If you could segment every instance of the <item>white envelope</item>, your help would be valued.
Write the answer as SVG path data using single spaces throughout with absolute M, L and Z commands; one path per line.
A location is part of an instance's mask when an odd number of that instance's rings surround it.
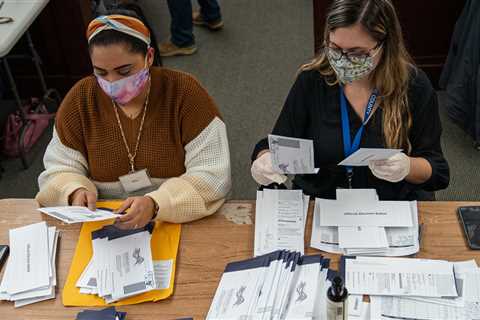
M 9 230 L 10 244 L 11 251 L 9 265 L 11 263 L 16 275 L 15 281 L 9 281 L 7 287 L 7 291 L 10 295 L 34 289 L 46 287 L 50 285 L 50 268 L 48 242 L 48 231 L 46 222 L 41 222 L 34 224 Z
M 112 240 L 109 240 L 109 247 L 110 271 L 113 275 L 113 282 L 112 299 L 116 300 L 153 290 L 157 287 L 155 277 L 150 245 L 151 234 L 147 231 L 144 231 Z
M 388 242 L 386 234 L 385 228 L 381 227 L 355 226 L 357 227 L 338 227 L 339 245 L 340 248 L 388 248 Z
M 368 166 L 369 161 L 376 160 L 385 160 L 402 151 L 401 149 L 393 149 L 371 148 L 361 148 L 355 152 L 345 159 L 337 165 L 344 166 Z
M 375 203 L 366 203 L 360 204 L 342 201 L 323 199 L 318 199 L 317 204 L 320 213 L 319 220 L 321 226 L 381 226 L 404 227 L 412 227 L 412 219 L 410 203 L 405 201 L 379 201 Z

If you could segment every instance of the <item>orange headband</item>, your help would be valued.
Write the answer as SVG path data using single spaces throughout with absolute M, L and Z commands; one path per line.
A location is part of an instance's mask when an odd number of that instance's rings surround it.
M 123 15 L 109 15 L 107 16 L 101 16 L 91 21 L 87 29 L 86 35 L 88 40 L 88 42 L 99 33 L 105 30 L 114 30 L 130 35 L 139 39 L 150 45 L 150 33 L 148 29 L 139 19 Z

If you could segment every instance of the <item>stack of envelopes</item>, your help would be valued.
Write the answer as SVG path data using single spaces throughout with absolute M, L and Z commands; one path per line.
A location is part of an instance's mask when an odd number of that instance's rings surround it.
M 79 287 L 82 293 L 95 294 L 103 298 L 108 303 L 109 303 L 146 292 L 157 289 L 157 285 L 155 277 L 150 242 L 154 224 L 150 223 L 143 228 L 132 230 L 121 230 L 112 225 L 108 225 L 92 233 L 93 256 L 77 282 L 77 287 Z
M 265 255 L 242 261 L 229 263 L 226 267 L 217 289 L 206 319 L 310 319 L 314 316 L 319 319 L 326 319 L 326 291 L 330 284 L 330 279 L 336 274 L 329 270 L 329 259 L 325 259 L 320 255 L 304 256 L 297 252 L 290 252 L 281 250 Z
M 255 234 L 254 255 L 258 256 L 278 250 L 284 250 L 297 251 L 304 254 L 304 234 L 309 202 L 309 196 L 304 196 L 301 190 L 280 190 L 266 189 L 257 193 L 255 220 Z
M 19 307 L 44 300 L 55 298 L 55 287 L 57 283 L 56 276 L 56 254 L 57 242 L 59 233 L 55 227 L 48 227 L 45 222 L 41 222 L 9 230 L 10 248 L 10 256 L 8 260 L 0 287 L 0 300 L 7 300 L 15 302 L 15 307 Z
M 341 253 L 349 255 L 371 255 L 394 256 L 410 255 L 419 251 L 419 230 L 417 203 L 413 201 L 379 201 L 378 196 L 375 189 L 337 189 L 337 200 L 316 199 L 312 227 L 311 246 L 324 251 L 334 253 Z
M 355 303 L 358 307 L 354 312 L 350 307 L 350 315 L 370 314 L 369 316 L 354 319 L 414 319 L 437 320 L 455 320 L 480 319 L 480 270 L 474 260 L 458 262 L 451 262 L 443 260 L 373 257 L 343 257 L 340 266 L 341 272 L 345 278 L 345 284 L 350 294 L 349 298 L 362 302 L 361 295 L 370 295 L 370 304 Z
M 114 306 L 100 310 L 85 310 L 77 314 L 76 320 L 125 320 L 126 318 L 126 312 L 117 312 Z

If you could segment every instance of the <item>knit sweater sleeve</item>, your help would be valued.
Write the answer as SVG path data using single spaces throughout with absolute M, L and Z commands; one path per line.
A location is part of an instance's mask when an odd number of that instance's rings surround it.
M 82 80 L 73 87 L 64 99 L 57 113 L 55 126 L 52 138 L 46 150 L 44 157 L 44 165 L 45 169 L 40 175 L 38 179 L 39 189 L 36 199 L 41 206 L 51 206 L 68 205 L 69 196 L 78 188 L 84 188 L 90 191 L 97 193 L 95 185 L 88 177 L 88 163 L 85 154 L 81 121 L 78 110 L 81 105 L 84 92 L 89 86 L 89 79 Z
M 229 147 L 225 123 L 219 117 L 217 108 L 209 95 L 197 82 L 192 80 L 189 85 L 189 92 L 184 98 L 182 105 L 180 128 L 185 151 L 185 164 L 186 172 L 178 177 L 170 178 L 155 191 L 146 195 L 153 198 L 159 208 L 157 215 L 158 219 L 169 222 L 180 223 L 191 221 L 210 215 L 216 212 L 224 202 L 231 187 L 231 173 Z
M 45 169 L 40 175 L 38 179 L 39 189 L 36 199 L 41 206 L 63 206 L 68 205 L 68 198 L 77 188 L 83 188 L 96 193 L 96 186 L 87 177 L 88 163 L 81 153 L 62 144 L 55 129 L 54 128 L 53 136 L 48 146 L 44 156 L 44 163 Z

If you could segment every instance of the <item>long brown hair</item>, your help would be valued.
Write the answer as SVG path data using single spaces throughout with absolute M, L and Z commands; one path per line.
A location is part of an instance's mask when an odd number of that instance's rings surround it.
M 330 33 L 338 28 L 347 27 L 360 23 L 377 42 L 382 43 L 383 53 L 380 61 L 370 76 L 371 81 L 379 91 L 381 96 L 381 106 L 383 110 L 383 127 L 386 146 L 390 148 L 402 148 L 409 154 L 411 150 L 411 145 L 408 136 L 412 123 L 411 115 L 408 104 L 408 87 L 410 74 L 414 69 L 412 60 L 405 47 L 400 24 L 394 6 L 390 0 L 334 0 L 329 9 L 327 14 L 324 32 L 324 40 L 328 41 Z M 311 62 L 302 66 L 300 70 L 317 70 L 322 74 L 329 85 L 334 85 L 338 83 L 337 77 L 328 60 L 324 46 L 318 56 Z

